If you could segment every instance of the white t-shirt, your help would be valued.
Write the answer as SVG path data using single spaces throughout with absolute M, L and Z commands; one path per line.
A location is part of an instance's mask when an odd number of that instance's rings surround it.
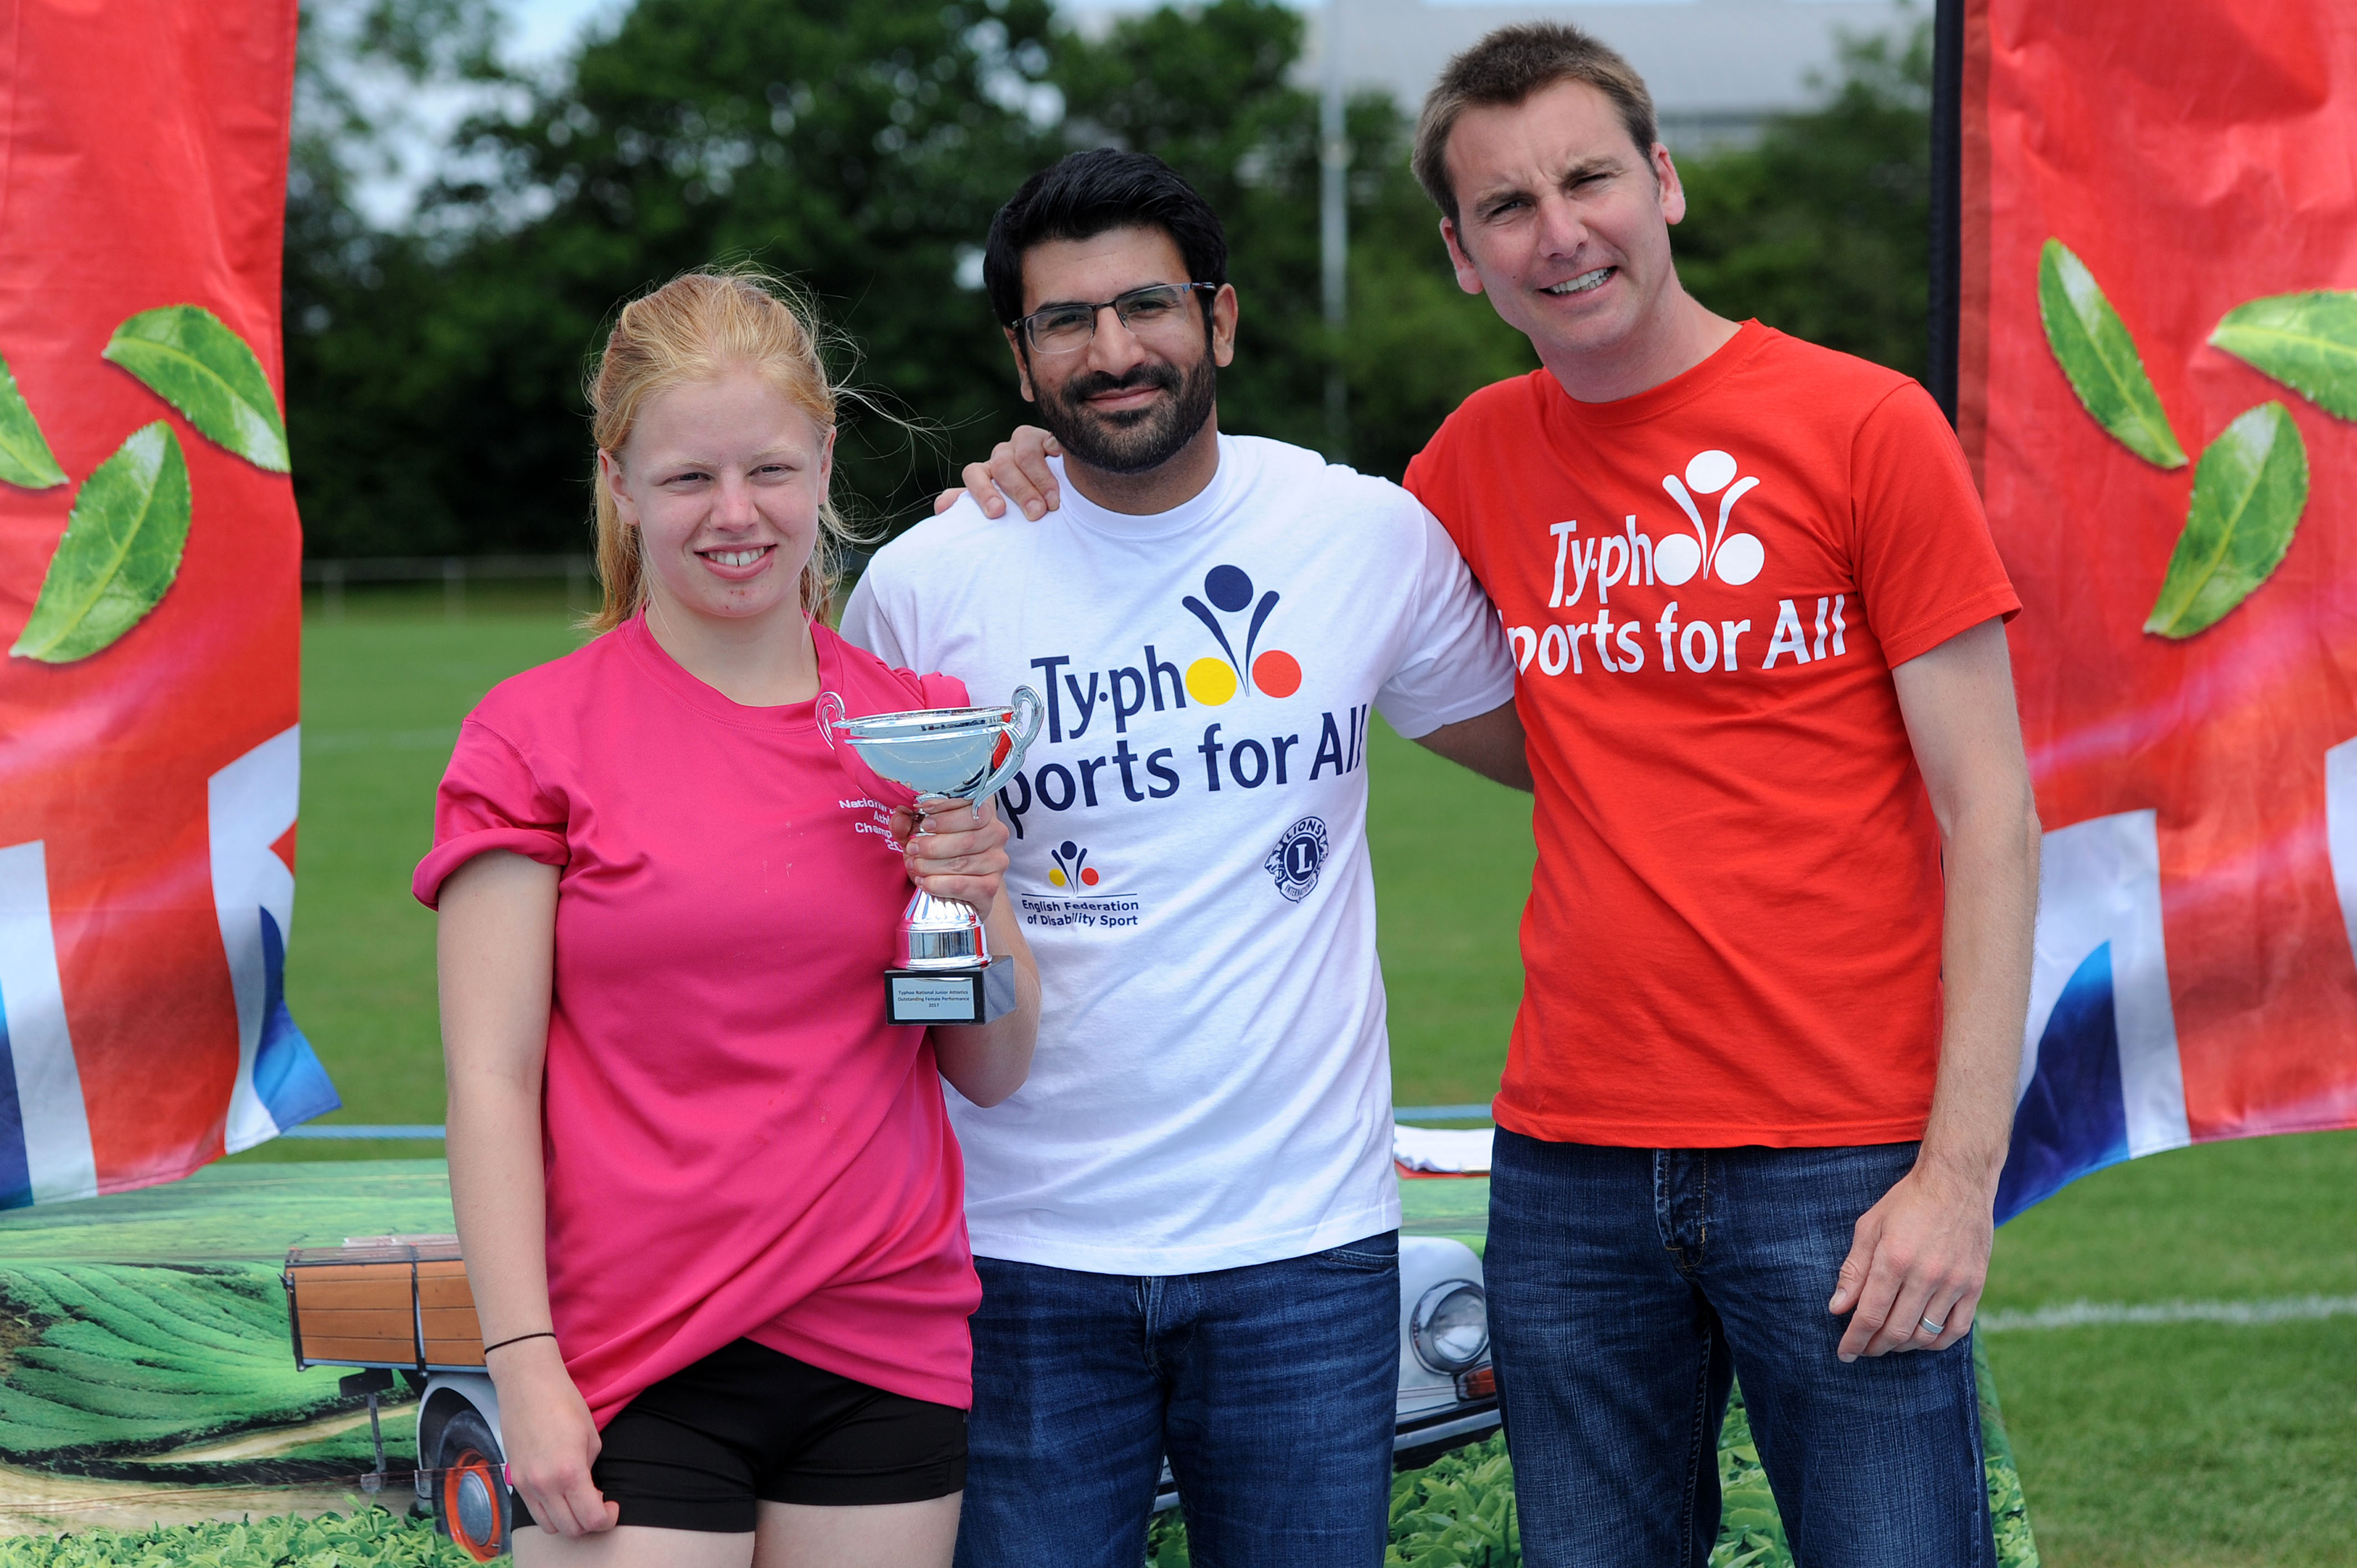
M 1049 703 L 1048 718 L 999 807 L 1015 830 L 1006 884 L 1041 971 L 1044 1015 L 1029 1081 L 996 1108 L 948 1097 L 964 1155 L 972 1244 L 982 1255 L 1103 1273 L 1187 1273 L 1300 1256 L 1397 1225 L 1385 1016 L 1366 833 L 1365 742 L 1371 707 L 1411 737 L 1510 702 L 1514 668 L 1499 621 L 1443 530 L 1407 492 L 1280 442 L 1222 435 L 1217 476 L 1200 496 L 1170 512 L 1135 517 L 1100 510 L 1064 482 L 1061 508 L 1035 523 L 1014 509 L 994 522 L 967 499 L 880 550 L 848 601 L 842 632 L 893 664 L 962 678 L 977 702 L 999 702 L 1028 682 Z

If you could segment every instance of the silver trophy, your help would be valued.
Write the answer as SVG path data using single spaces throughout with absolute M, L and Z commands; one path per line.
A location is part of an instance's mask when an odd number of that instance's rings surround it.
M 838 694 L 823 692 L 817 706 L 821 733 L 832 747 L 839 732 L 871 772 L 916 791 L 922 802 L 959 799 L 976 802 L 996 791 L 1017 770 L 1042 722 L 1045 703 L 1028 685 L 1018 687 L 1008 705 L 920 710 L 849 717 Z M 917 889 L 907 907 L 899 929 L 897 963 L 886 971 L 888 1016 L 893 1024 L 981 1024 L 1000 1017 L 1016 1004 L 1012 961 L 991 959 L 980 914 L 970 904 Z

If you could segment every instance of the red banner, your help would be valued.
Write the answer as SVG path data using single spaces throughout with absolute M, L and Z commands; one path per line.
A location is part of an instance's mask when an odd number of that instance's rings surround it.
M 2019 1129 L 2000 1209 L 2009 1214 L 2096 1165 L 2189 1142 L 2357 1123 L 2357 8 L 2341 0 L 1967 0 L 1964 28 L 1959 425 L 2025 606 L 2011 639 L 2048 851 Z
M 281 981 L 291 912 L 297 758 L 300 544 L 280 410 L 280 254 L 296 22 L 296 0 L 14 0 L 0 21 L 0 1207 L 168 1180 L 336 1104 L 323 1072 L 285 1011 Z

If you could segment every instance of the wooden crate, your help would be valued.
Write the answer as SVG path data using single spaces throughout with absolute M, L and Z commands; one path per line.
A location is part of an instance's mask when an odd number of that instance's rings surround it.
M 485 1366 L 479 1321 L 456 1236 L 402 1236 L 350 1240 L 338 1247 L 299 1248 L 289 1251 L 282 1278 L 288 1298 L 290 1331 L 298 1369 L 315 1365 L 400 1368 L 417 1371 L 480 1369 Z

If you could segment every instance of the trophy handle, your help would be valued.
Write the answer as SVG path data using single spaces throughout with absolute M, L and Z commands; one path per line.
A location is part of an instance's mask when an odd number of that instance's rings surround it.
M 1028 684 L 1017 686 L 1009 704 L 1015 711 L 1014 729 L 1007 733 L 1009 749 L 1005 762 L 984 781 L 974 797 L 977 801 L 996 793 L 1019 768 L 1028 746 L 1037 736 L 1045 715 L 1045 703 L 1037 692 Z
M 817 699 L 816 714 L 820 735 L 832 750 L 836 745 L 834 730 L 844 723 L 845 718 L 845 706 L 842 697 L 831 691 L 823 691 Z

